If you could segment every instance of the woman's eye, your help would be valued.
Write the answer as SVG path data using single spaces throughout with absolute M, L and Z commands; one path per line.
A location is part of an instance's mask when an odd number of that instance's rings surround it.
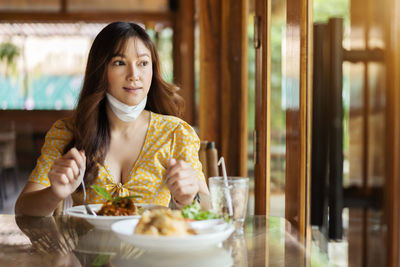
M 120 60 L 115 60 L 113 63 L 113 65 L 118 66 L 124 65 L 124 62 Z
M 143 66 L 143 67 L 148 65 L 150 63 L 147 61 L 142 61 L 138 64 L 141 66 Z

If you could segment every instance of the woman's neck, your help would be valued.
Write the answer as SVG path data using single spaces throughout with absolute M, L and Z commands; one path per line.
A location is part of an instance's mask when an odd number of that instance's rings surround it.
M 135 120 L 128 122 L 120 120 L 114 113 L 108 105 L 106 105 L 106 112 L 109 120 L 111 133 L 119 133 L 123 134 L 131 131 L 143 124 L 146 120 L 149 111 L 143 110 L 141 113 Z

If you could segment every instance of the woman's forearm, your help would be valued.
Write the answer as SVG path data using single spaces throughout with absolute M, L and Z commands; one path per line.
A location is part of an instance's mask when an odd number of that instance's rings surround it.
M 198 193 L 200 200 L 200 205 L 202 209 L 203 210 L 209 210 L 212 208 L 210 199 L 209 192 L 207 185 L 204 180 L 199 180 L 199 189 Z
M 50 187 L 47 187 L 42 189 L 34 191 L 28 192 L 22 192 L 17 201 L 15 207 L 15 213 L 18 215 L 45 216 L 49 216 L 52 215 L 57 206 L 62 200 L 57 197 L 53 192 Z

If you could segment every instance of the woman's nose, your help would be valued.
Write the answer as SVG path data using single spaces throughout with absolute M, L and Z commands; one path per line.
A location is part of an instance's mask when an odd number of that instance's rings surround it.
M 140 75 L 139 70 L 135 67 L 136 66 L 132 64 L 129 68 L 128 75 L 128 79 L 132 81 L 140 80 L 139 79 Z

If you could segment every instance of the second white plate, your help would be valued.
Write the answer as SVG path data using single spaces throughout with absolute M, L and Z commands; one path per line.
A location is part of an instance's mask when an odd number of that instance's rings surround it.
M 134 230 L 139 220 L 140 219 L 129 219 L 112 224 L 111 229 L 124 241 L 140 248 L 161 251 L 194 251 L 202 249 L 206 249 L 211 247 L 216 246 L 228 238 L 234 230 L 234 226 L 221 220 L 199 221 L 189 223 L 199 234 L 181 237 L 163 236 L 157 236 L 134 234 Z

